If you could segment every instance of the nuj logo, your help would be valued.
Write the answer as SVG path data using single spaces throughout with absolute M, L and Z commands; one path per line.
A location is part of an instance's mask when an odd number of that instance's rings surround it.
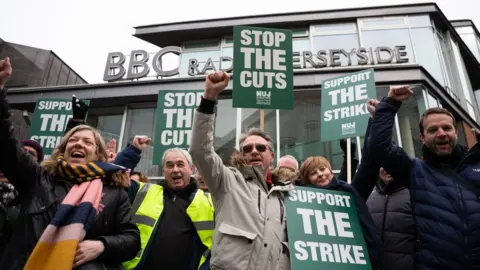
M 355 128 L 355 124 L 357 123 L 353 122 L 351 123 L 346 123 L 342 124 L 342 129 L 353 129 Z
M 271 92 L 269 91 L 256 91 L 256 96 L 259 97 L 270 98 L 271 96 Z

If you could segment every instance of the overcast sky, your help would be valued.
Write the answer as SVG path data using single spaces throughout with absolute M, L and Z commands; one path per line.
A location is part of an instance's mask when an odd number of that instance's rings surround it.
M 118 51 L 128 54 L 134 49 L 144 49 L 151 53 L 157 51 L 158 47 L 133 37 L 134 27 L 144 25 L 192 20 L 262 14 L 302 11 L 323 10 L 367 6 L 390 5 L 406 3 L 436 2 L 448 19 L 471 19 L 480 28 L 480 21 L 479 15 L 480 0 L 442 0 L 432 1 L 400 0 L 347 0 L 325 1 L 299 0 L 282 2 L 277 0 L 201 1 L 195 0 L 162 1 L 156 0 L 100 0 L 79 0 L 75 1 L 55 0 L 2 0 L 2 21 L 0 25 L 0 37 L 6 41 L 51 50 L 58 54 L 62 59 L 90 83 L 101 83 L 107 54 L 114 51 Z

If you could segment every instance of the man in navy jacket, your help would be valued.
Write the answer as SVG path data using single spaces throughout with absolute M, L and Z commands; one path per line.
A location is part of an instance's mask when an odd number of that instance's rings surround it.
M 369 144 L 373 156 L 377 158 L 385 169 L 398 181 L 402 181 L 405 186 L 410 189 L 412 206 L 418 234 L 416 264 L 416 269 L 463 269 L 480 269 L 480 201 L 475 188 L 480 188 L 480 144 L 476 145 L 467 151 L 467 148 L 457 144 L 457 131 L 454 116 L 447 110 L 440 108 L 432 108 L 425 111 L 419 122 L 420 138 L 423 144 L 423 152 L 424 160 L 413 159 L 406 154 L 403 149 L 392 144 L 392 131 L 395 121 L 395 116 L 403 101 L 407 100 L 413 93 L 409 87 L 405 86 L 391 89 L 389 95 L 376 105 L 375 116 L 372 123 Z

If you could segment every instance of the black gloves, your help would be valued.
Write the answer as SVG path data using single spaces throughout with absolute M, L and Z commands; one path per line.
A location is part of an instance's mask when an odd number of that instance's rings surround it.
M 84 101 L 79 99 L 74 95 L 72 97 L 72 103 L 73 119 L 80 120 L 84 121 L 88 112 L 89 105 L 87 105 Z
M 351 139 L 350 141 L 351 149 L 351 158 L 355 158 L 355 154 L 357 149 L 356 148 L 356 144 L 355 139 Z M 347 156 L 347 140 L 345 139 L 341 139 L 340 142 L 340 146 L 342 150 L 343 151 L 345 156 Z

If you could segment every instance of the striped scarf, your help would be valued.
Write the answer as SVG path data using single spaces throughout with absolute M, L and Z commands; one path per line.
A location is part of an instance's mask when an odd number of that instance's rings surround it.
M 115 172 L 121 171 L 126 172 L 125 168 L 117 165 L 95 161 L 82 165 L 72 165 L 65 161 L 63 157 L 59 157 L 57 170 L 59 175 L 69 180 L 74 184 L 62 202 L 54 216 L 38 241 L 25 266 L 24 269 L 29 270 L 45 270 L 50 269 L 63 270 L 72 269 L 78 244 L 84 239 L 87 230 L 103 207 L 100 203 L 102 198 L 103 184 L 102 179 Z
M 57 168 L 57 172 L 62 178 L 66 179 L 75 184 L 79 184 L 84 182 L 93 180 L 99 178 L 103 179 L 108 176 L 115 172 L 121 171 L 125 172 L 127 169 L 121 166 L 112 163 L 108 163 L 97 161 L 93 161 L 86 164 L 78 165 L 72 165 L 65 161 L 64 157 L 61 154 L 57 159 L 58 164 Z

